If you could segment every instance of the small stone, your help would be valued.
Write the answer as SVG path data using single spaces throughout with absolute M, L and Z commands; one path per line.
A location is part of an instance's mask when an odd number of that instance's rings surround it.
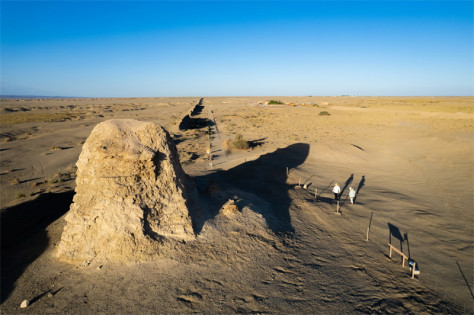
M 48 298 L 52 298 L 53 296 L 54 295 L 50 292 L 48 292 L 47 296 Z
M 21 308 L 25 308 L 29 306 L 30 303 L 29 300 L 23 300 L 20 306 Z
M 18 178 L 14 178 L 11 182 L 12 185 L 16 185 L 20 184 L 20 182 Z

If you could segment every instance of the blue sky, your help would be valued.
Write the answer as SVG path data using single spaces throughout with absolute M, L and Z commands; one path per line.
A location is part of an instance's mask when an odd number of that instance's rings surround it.
M 1 0 L 1 94 L 102 97 L 202 96 L 362 95 L 474 95 L 473 1 L 232 1 L 7 1 Z

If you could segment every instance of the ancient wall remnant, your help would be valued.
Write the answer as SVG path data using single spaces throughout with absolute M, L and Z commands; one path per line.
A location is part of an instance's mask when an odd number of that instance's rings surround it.
M 76 263 L 89 263 L 94 260 L 140 261 L 158 253 L 162 242 L 167 239 L 188 240 L 195 238 L 189 210 L 197 205 L 197 192 L 192 181 L 182 170 L 176 149 L 167 131 L 157 124 L 127 119 L 104 121 L 96 126 L 85 143 L 77 163 L 76 194 L 66 218 L 66 223 L 58 248 L 58 257 L 64 261 Z

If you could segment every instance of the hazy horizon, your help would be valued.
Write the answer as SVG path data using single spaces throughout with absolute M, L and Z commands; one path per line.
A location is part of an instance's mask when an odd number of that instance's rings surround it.
M 225 95 L 221 96 L 209 95 L 194 95 L 172 96 L 71 96 L 49 95 L 6 95 L 0 94 L 0 98 L 23 99 L 32 99 L 39 98 L 37 99 L 72 98 L 70 99 L 79 98 L 95 98 L 93 99 L 102 98 L 106 99 L 117 98 L 235 98 L 249 98 L 266 97 L 270 98 L 289 97 L 312 97 L 316 98 L 321 97 L 356 97 L 368 98 L 366 97 L 383 98 L 385 97 L 390 98 L 429 98 L 470 97 L 474 97 L 474 95 Z

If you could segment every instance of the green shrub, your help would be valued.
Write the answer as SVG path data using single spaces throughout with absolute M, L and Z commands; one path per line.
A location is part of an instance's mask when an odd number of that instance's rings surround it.
M 285 104 L 283 102 L 276 100 L 271 100 L 267 103 L 270 105 L 279 104 Z
M 318 114 L 321 116 L 329 116 L 330 114 L 330 113 L 326 111 L 322 111 Z
M 20 199 L 25 197 L 25 194 L 21 193 L 17 193 L 16 195 L 16 199 Z

